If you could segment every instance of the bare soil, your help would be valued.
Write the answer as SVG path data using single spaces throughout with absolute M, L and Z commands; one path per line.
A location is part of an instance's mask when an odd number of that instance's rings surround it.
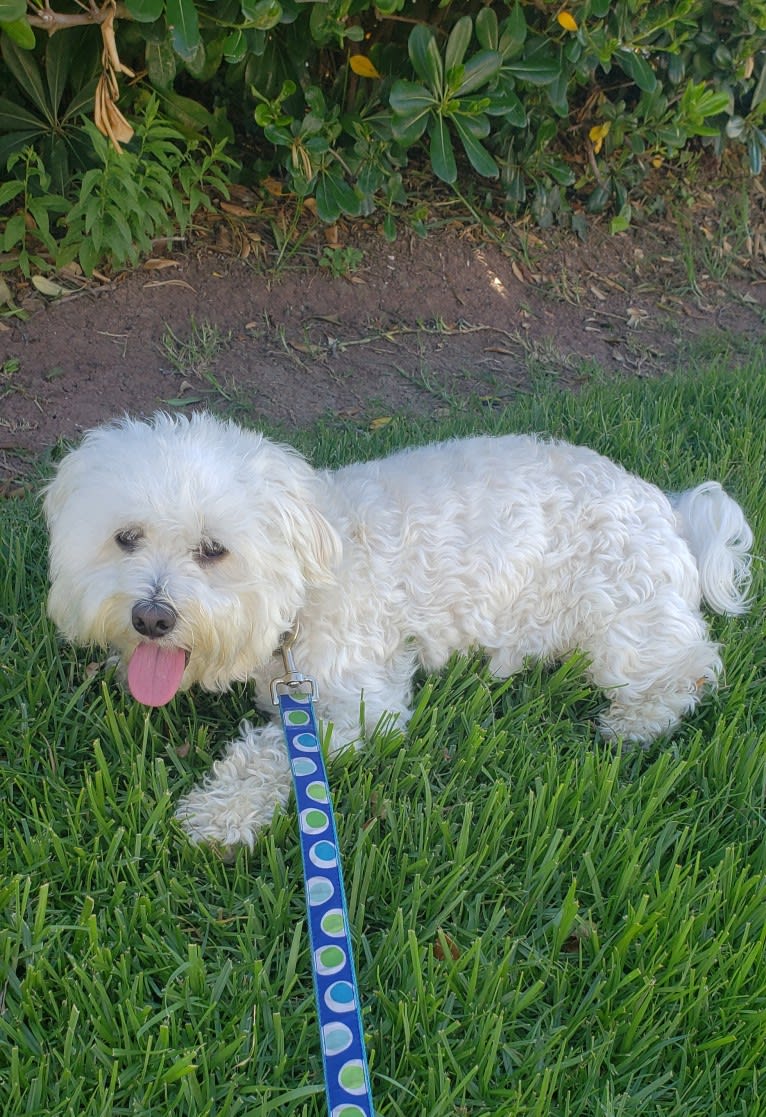
M 63 278 L 68 294 L 52 299 L 24 280 L 12 286 L 13 305 L 26 315 L 0 317 L 0 486 L 9 487 L 57 442 L 117 414 L 208 406 L 273 426 L 306 426 L 328 414 L 365 425 L 395 413 L 433 416 L 459 401 L 477 398 L 499 407 L 550 379 L 573 389 L 593 378 L 596 365 L 612 378 L 656 377 L 677 368 L 694 342 L 714 334 L 749 340 L 766 334 L 766 236 L 762 193 L 745 222 L 728 218 L 720 199 L 707 196 L 685 222 L 644 222 L 617 236 L 596 225 L 585 240 L 526 227 L 509 231 L 501 245 L 478 227 L 452 222 L 422 238 L 408 232 L 389 245 L 371 228 L 333 229 L 331 247 L 363 253 L 356 268 L 350 256 L 336 256 L 338 275 L 318 265 L 328 236 L 318 225 L 301 234 L 300 250 L 280 261 L 277 241 L 240 206 L 240 216 L 222 212 L 177 252 L 162 244 L 145 266 L 110 277 Z

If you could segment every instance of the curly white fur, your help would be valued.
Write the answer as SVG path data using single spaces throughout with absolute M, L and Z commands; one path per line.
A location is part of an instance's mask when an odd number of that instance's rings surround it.
M 426 446 L 332 472 L 315 471 L 295 451 L 205 414 L 184 418 L 158 414 L 150 423 L 127 420 L 93 430 L 62 462 L 46 491 L 45 508 L 50 530 L 50 614 L 68 640 L 112 646 L 126 665 L 134 654 L 181 655 L 179 685 L 223 689 L 235 680 L 254 679 L 258 702 L 270 711 L 269 682 L 281 669 L 274 652 L 282 632 L 301 622 L 295 660 L 318 679 L 320 716 L 333 726 L 332 749 L 355 743 L 388 713 L 404 728 L 410 712 L 413 674 L 419 664 L 436 672 L 453 652 L 482 648 L 499 678 L 518 671 L 527 657 L 559 659 L 578 649 L 587 655 L 591 681 L 611 699 L 601 723 L 605 734 L 645 742 L 670 729 L 697 704 L 704 684 L 715 684 L 722 664 L 700 612 L 702 598 L 715 610 L 736 613 L 745 609 L 752 535 L 740 507 L 713 481 L 672 498 L 589 449 L 527 436 L 479 437 Z M 205 781 L 181 802 L 178 812 L 193 840 L 249 844 L 289 795 L 289 774 L 279 726 L 244 727 Z M 148 603 L 172 618 L 172 631 L 137 632 L 136 603 Z

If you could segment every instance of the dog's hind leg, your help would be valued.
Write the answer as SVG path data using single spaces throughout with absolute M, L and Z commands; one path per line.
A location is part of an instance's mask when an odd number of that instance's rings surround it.
M 706 689 L 715 685 L 722 668 L 717 646 L 708 639 L 706 626 L 700 615 L 676 596 L 674 601 L 662 600 L 659 596 L 650 609 L 646 605 L 623 611 L 599 637 L 594 646 L 584 648 L 590 659 L 589 674 L 593 683 L 606 692 L 611 703 L 600 719 L 605 735 L 647 743 L 675 727 L 682 717 L 694 709 Z

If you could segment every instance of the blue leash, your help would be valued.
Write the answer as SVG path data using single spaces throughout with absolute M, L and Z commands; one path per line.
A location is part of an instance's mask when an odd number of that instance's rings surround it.
M 295 638 L 295 630 L 283 642 L 280 648 L 285 664 L 285 675 L 271 683 L 272 700 L 279 708 L 287 746 L 297 804 L 315 995 L 319 1021 L 328 1117 L 375 1117 L 361 1017 L 360 1001 L 349 928 L 349 919 L 330 792 L 312 700 L 316 693 L 315 681 L 297 671 L 290 651 Z

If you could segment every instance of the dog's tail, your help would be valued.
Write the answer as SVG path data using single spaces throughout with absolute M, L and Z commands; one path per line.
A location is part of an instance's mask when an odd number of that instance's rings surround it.
M 707 481 L 688 491 L 670 495 L 670 499 L 679 521 L 679 528 L 697 563 L 703 600 L 716 612 L 735 615 L 745 612 L 749 605 L 748 594 L 751 572 L 751 551 L 753 536 L 742 509 L 722 488 L 717 482 Z

